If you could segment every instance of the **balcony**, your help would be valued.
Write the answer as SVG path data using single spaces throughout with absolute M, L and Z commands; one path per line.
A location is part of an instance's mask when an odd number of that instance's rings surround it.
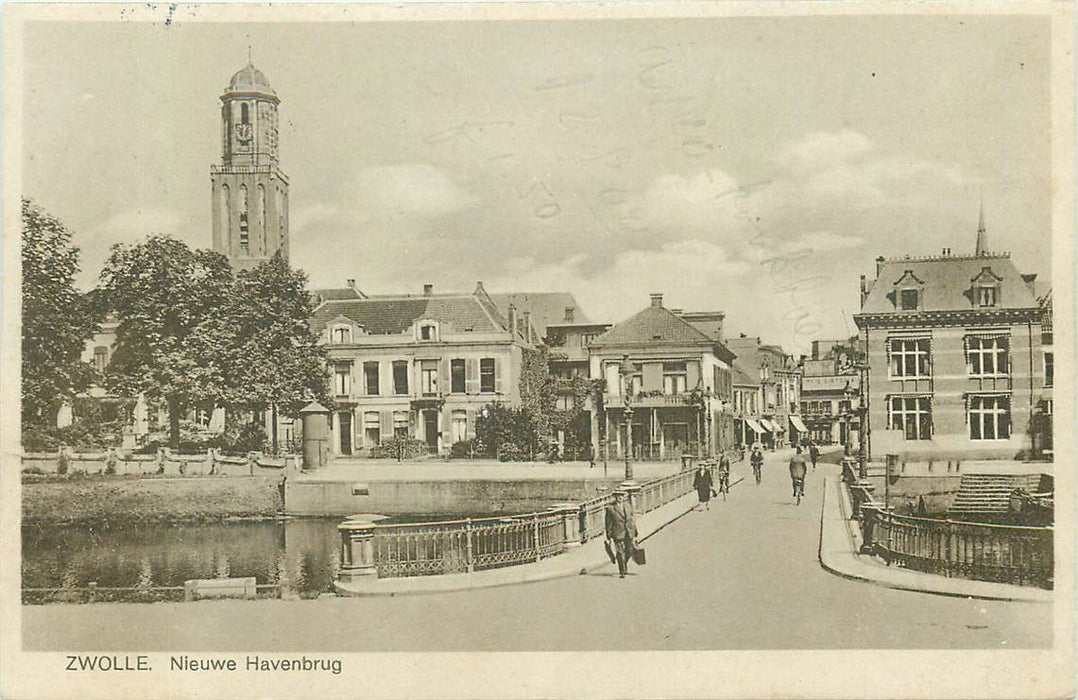
M 681 407 L 698 405 L 693 402 L 691 393 L 682 394 L 637 394 L 632 396 L 631 405 L 634 409 L 643 408 Z M 603 397 L 605 406 L 613 408 L 625 406 L 625 397 L 621 395 L 613 395 L 604 393 Z

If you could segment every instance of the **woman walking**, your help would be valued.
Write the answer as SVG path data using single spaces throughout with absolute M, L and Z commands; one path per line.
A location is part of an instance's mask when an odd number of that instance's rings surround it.
M 710 471 L 702 463 L 694 476 L 693 486 L 697 491 L 700 504 L 703 504 L 708 511 L 710 508 L 710 499 L 713 493 L 712 483 L 712 476 Z

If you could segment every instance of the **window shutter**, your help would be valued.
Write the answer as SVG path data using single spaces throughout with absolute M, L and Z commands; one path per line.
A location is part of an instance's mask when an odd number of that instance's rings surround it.
M 470 409 L 466 409 L 466 420 L 465 439 L 474 439 L 475 435 L 475 411 L 469 408 Z
M 439 361 L 438 380 L 438 391 L 439 395 L 448 395 L 452 389 L 451 380 L 451 366 L 448 358 L 443 358 Z
M 466 392 L 469 394 L 478 394 L 480 391 L 480 387 L 478 359 L 474 358 L 468 358 L 465 365 L 466 373 Z
M 662 363 L 644 363 L 642 369 L 642 387 L 644 391 L 659 391 L 663 390 L 663 368 Z
M 496 357 L 494 359 L 495 373 L 495 393 L 501 395 L 505 393 L 504 368 L 504 363 L 502 358 Z
M 687 389 L 691 391 L 697 388 L 700 382 L 700 366 L 698 362 L 690 361 L 686 363 L 687 373 Z
M 393 412 L 390 410 L 383 410 L 381 413 L 381 426 L 380 430 L 381 436 L 381 441 L 384 442 L 392 438 L 394 432 L 393 417 Z

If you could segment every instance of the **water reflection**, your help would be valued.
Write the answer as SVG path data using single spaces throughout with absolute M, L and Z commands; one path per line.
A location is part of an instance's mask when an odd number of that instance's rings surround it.
M 316 597 L 319 593 L 331 591 L 338 568 L 339 536 L 336 529 L 339 518 L 198 525 L 147 525 L 135 527 L 62 528 L 28 525 L 22 529 L 22 588 L 85 588 L 92 582 L 103 588 L 119 587 L 148 588 L 182 586 L 187 578 L 254 577 L 259 585 L 280 585 L 281 596 Z

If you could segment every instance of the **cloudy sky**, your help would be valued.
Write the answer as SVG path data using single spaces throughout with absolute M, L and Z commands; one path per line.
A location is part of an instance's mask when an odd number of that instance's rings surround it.
M 26 30 L 23 191 L 72 228 L 84 258 L 84 285 L 92 285 L 110 246 L 162 231 L 201 247 L 211 245 L 209 165 L 220 162 L 219 95 L 252 46 L 253 60 L 281 97 L 281 166 L 291 179 L 292 263 L 308 272 L 313 286 L 341 286 L 350 277 L 367 293 L 417 292 L 428 282 L 438 290 L 471 290 L 480 279 L 490 291 L 571 291 L 592 320 L 619 321 L 648 303 L 648 292 L 663 291 L 668 307 L 727 311 L 727 327 L 805 353 L 812 339 L 853 334 L 860 274 L 872 275 L 874 257 L 972 250 L 982 196 L 992 247 L 1012 251 L 1020 269 L 1048 276 L 1050 258 L 1048 22 L 1037 18 L 878 16 L 514 22 L 330 23 L 33 23 Z

